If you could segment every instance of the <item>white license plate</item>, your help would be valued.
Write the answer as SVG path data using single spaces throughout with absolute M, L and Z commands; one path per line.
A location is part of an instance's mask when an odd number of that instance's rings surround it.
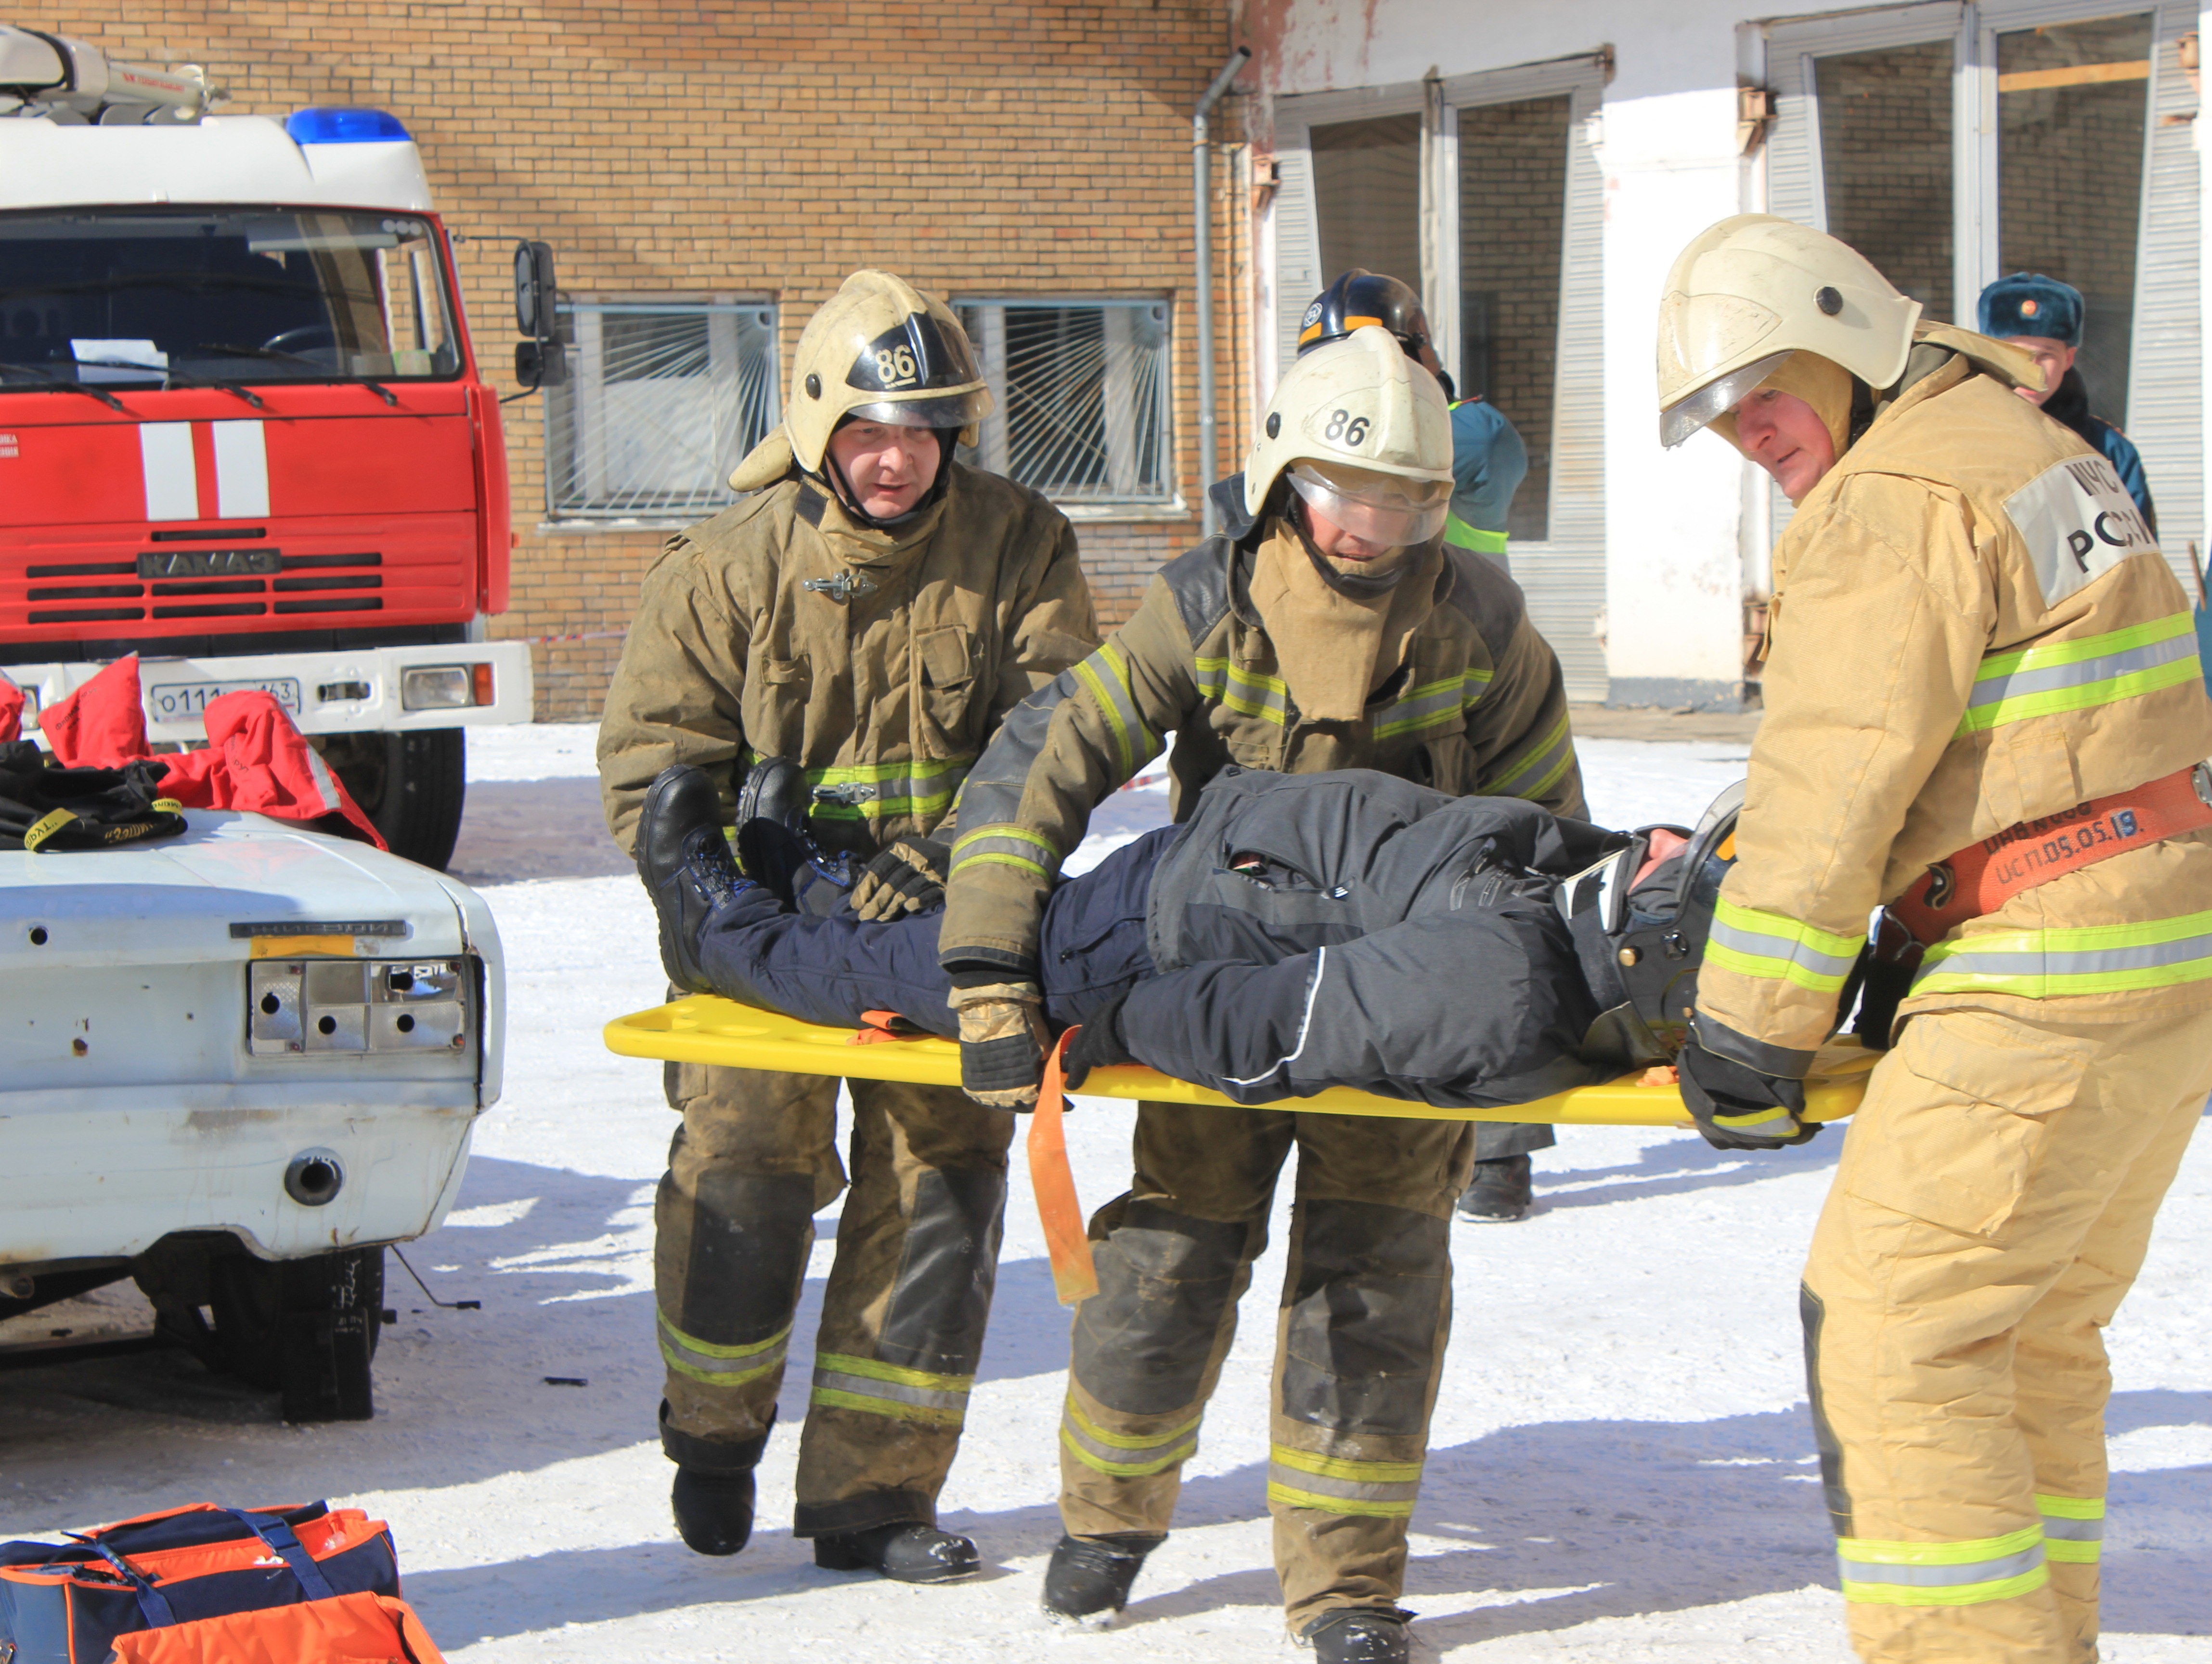
M 148 698 L 149 711 L 156 722 L 183 722 L 202 718 L 208 704 L 222 695 L 240 691 L 267 692 L 289 713 L 295 716 L 302 710 L 300 682 L 292 677 L 273 677 L 251 680 L 228 681 L 204 681 L 157 685 L 149 689 Z

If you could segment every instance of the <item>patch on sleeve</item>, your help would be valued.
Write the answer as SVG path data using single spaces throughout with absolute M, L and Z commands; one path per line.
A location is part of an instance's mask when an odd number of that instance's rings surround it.
M 2157 552 L 2157 541 L 2112 465 L 2101 456 L 2077 456 L 2052 466 L 2007 500 L 2005 510 L 2026 541 L 2046 607 L 2080 589 L 2130 555 Z

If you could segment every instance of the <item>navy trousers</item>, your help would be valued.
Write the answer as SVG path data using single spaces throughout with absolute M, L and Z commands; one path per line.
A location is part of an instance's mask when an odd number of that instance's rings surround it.
M 732 999 L 824 1026 L 855 1027 L 866 1010 L 892 1010 L 927 1032 L 956 1036 L 957 1018 L 947 1002 L 951 982 L 939 964 L 939 911 L 872 923 L 857 918 L 844 900 L 824 916 L 789 910 L 766 887 L 747 887 L 709 917 L 699 945 L 699 960 L 718 991 Z M 1048 1017 L 1056 1028 L 1076 1024 L 1153 970 L 1146 945 L 1146 913 L 1153 868 L 1182 829 L 1171 826 L 1150 831 L 1112 854 L 1094 870 L 1060 883 L 1049 899 L 1042 925 L 1040 972 Z

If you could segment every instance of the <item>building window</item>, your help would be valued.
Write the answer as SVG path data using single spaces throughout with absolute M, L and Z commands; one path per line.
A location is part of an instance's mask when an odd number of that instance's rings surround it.
M 1458 109 L 1459 229 L 1459 394 L 1484 398 L 1508 418 L 1524 442 L 1529 468 L 1511 503 L 1507 528 L 1515 541 L 1541 541 L 1550 537 L 1554 420 L 1572 99 L 1563 95 Z
M 1310 140 L 1322 271 L 1328 283 L 1355 266 L 1396 277 L 1418 290 L 1421 285 L 1420 219 L 1421 117 L 1415 113 L 1320 125 L 1311 129 Z
M 2069 283 L 2084 296 L 2084 330 L 2079 366 L 2091 410 L 2123 422 L 2128 411 L 2139 260 L 2138 238 L 2154 46 L 2152 17 L 2146 13 L 1997 34 L 1999 266 L 2003 272 L 2033 270 Z
M 1126 301 L 984 300 L 957 302 L 957 309 L 994 395 L 994 410 L 981 425 L 978 443 L 962 460 L 1023 483 L 1060 503 L 1110 505 L 1165 502 L 1173 497 L 1168 418 L 1169 311 L 1164 300 Z
M 1817 61 L 1817 92 L 1822 114 L 1820 140 L 1828 230 L 1865 255 L 1897 288 L 1923 303 L 1928 320 L 1947 321 L 1959 315 L 1954 303 L 1953 45 L 1948 39 L 1825 57 Z M 1965 319 L 1972 322 L 1972 296 Z
M 778 422 L 775 308 L 761 302 L 563 302 L 559 308 L 562 336 L 570 347 L 568 381 L 545 393 L 548 509 L 554 520 L 654 521 L 697 517 L 733 501 L 727 480 L 737 462 Z

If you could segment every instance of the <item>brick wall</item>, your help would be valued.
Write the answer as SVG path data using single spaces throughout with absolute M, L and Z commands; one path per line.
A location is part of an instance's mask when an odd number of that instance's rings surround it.
M 1098 3 L 763 0 L 742 7 L 671 4 L 511 6 L 491 0 L 139 0 L 122 13 L 49 10 L 10 21 L 88 39 L 127 60 L 202 63 L 232 94 L 228 113 L 280 113 L 308 104 L 364 104 L 393 110 L 416 137 L 459 253 L 472 331 L 486 378 L 511 389 L 511 246 L 526 235 L 554 244 L 563 289 L 601 299 L 766 294 L 780 304 L 781 378 L 805 317 L 857 265 L 886 265 L 939 294 L 1160 296 L 1170 298 L 1176 478 L 1185 508 L 1151 521 L 1085 525 L 1081 538 L 1109 622 L 1125 615 L 1151 569 L 1194 540 L 1198 516 L 1188 112 L 1227 52 L 1227 0 L 1098 0 Z M 493 625 L 498 637 L 551 637 L 536 649 L 541 718 L 596 715 L 641 575 L 667 531 L 547 528 L 539 401 L 532 398 L 506 411 L 518 533 L 511 609 Z M 1228 198 L 1242 99 L 1230 98 L 1215 113 L 1223 153 L 1215 235 L 1222 452 L 1233 467 L 1251 418 L 1231 357 L 1249 283 L 1249 216 Z

